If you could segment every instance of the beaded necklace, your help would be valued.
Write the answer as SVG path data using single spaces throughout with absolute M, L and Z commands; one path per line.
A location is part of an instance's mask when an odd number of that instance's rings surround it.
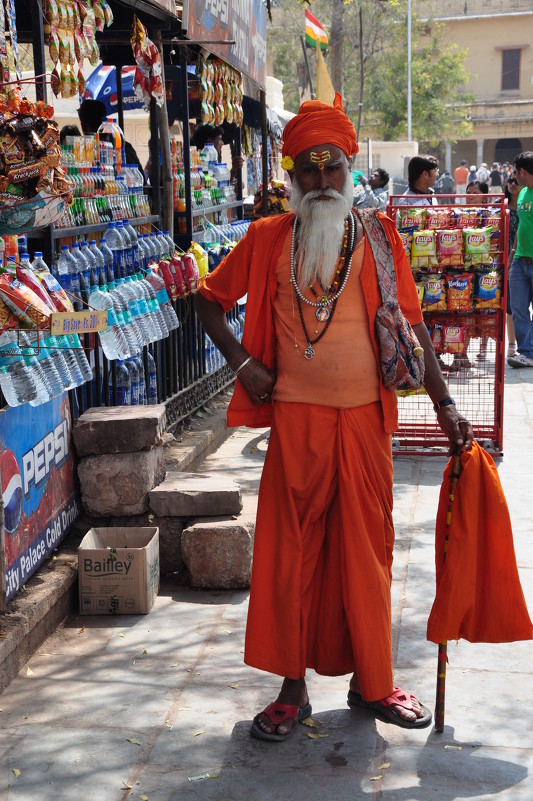
M 307 360 L 311 360 L 315 354 L 313 346 L 324 336 L 333 318 L 338 299 L 345 287 L 350 273 L 354 248 L 356 227 L 352 213 L 350 213 L 346 219 L 345 233 L 341 253 L 338 260 L 343 264 L 336 270 L 336 277 L 331 286 L 326 290 L 320 285 L 324 293 L 320 297 L 312 284 L 310 288 L 317 299 L 313 302 L 304 296 L 299 287 L 296 278 L 295 260 L 296 246 L 296 236 L 299 224 L 297 217 L 294 221 L 291 248 L 291 282 L 295 292 L 300 320 L 307 345 L 304 355 Z M 318 323 L 325 323 L 324 327 L 321 332 L 315 331 L 316 335 L 312 340 L 309 336 L 303 315 L 302 301 L 316 308 L 316 316 Z M 333 287 L 333 293 L 329 294 Z

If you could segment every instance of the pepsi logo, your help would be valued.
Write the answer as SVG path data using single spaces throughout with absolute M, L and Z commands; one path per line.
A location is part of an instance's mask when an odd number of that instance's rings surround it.
M 4 523 L 5 529 L 8 534 L 13 534 L 17 529 L 21 519 L 23 507 L 22 480 L 20 470 L 16 458 L 12 451 L 6 450 L 0 456 L 1 485 L 4 504 Z

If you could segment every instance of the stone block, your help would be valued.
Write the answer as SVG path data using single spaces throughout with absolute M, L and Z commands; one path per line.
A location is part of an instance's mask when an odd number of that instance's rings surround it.
M 239 486 L 233 480 L 213 475 L 176 472 L 168 472 L 164 481 L 149 493 L 150 508 L 158 516 L 180 517 L 185 518 L 219 516 L 235 514 L 239 514 L 242 508 L 242 503 Z
M 80 460 L 78 468 L 83 508 L 87 514 L 96 517 L 131 515 L 140 514 L 149 510 L 149 491 L 162 482 L 165 476 L 165 468 L 163 444 L 135 453 L 107 454 L 86 457 Z
M 184 561 L 188 569 L 192 586 L 200 588 L 229 589 L 245 588 L 250 586 L 252 561 L 253 539 L 247 527 L 238 521 L 221 518 L 205 521 L 197 521 L 182 531 L 181 548 Z
M 184 570 L 184 563 L 181 551 L 181 535 L 186 524 L 178 519 L 167 517 L 159 517 L 150 512 L 139 515 L 115 517 L 107 521 L 104 526 L 129 526 L 136 527 L 157 526 L 159 530 L 159 542 L 160 572 L 162 576 Z
M 73 426 L 73 439 L 79 458 L 91 455 L 123 453 L 129 453 L 149 449 L 162 441 L 166 422 L 165 407 L 162 403 L 157 405 L 98 408 L 90 408 L 80 416 Z

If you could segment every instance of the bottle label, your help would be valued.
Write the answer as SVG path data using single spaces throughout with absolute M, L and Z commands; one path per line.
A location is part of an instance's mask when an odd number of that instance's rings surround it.
M 20 361 L 22 355 L 19 347 L 14 342 L 0 347 L 0 367 L 8 367 Z
M 39 277 L 42 281 L 48 291 L 53 292 L 57 292 L 61 290 L 61 286 L 56 279 L 51 273 L 47 272 L 42 272 L 44 273 L 39 273 Z
M 140 394 L 139 389 L 139 384 L 136 382 L 132 382 L 131 387 L 131 404 L 134 405 L 139 405 L 139 398 Z
M 156 292 L 156 296 L 159 306 L 161 306 L 169 302 L 169 297 L 165 287 Z
M 156 373 L 152 372 L 149 376 L 148 392 L 148 396 L 150 399 L 157 398 L 157 380 Z
M 121 406 L 131 405 L 131 388 L 129 384 L 126 386 L 117 386 L 117 404 Z M 112 386 L 110 386 L 109 393 L 109 399 L 111 404 L 113 404 L 113 393 Z
M 139 298 L 137 302 L 140 309 L 140 313 L 143 314 L 148 314 L 149 312 L 149 308 L 147 302 L 145 298 Z
M 71 288 L 72 280 L 71 282 L 72 275 L 68 274 L 59 274 L 59 281 L 60 285 L 67 293 L 71 293 Z
M 133 318 L 140 316 L 140 311 L 136 300 L 131 300 L 129 303 L 129 307 L 131 314 Z
M 132 323 L 132 316 L 128 307 L 123 310 L 123 315 L 125 324 L 128 325 Z
M 118 321 L 117 316 L 114 309 L 112 308 L 107 309 L 108 314 L 108 318 L 107 316 L 108 324 L 108 329 L 118 324 Z

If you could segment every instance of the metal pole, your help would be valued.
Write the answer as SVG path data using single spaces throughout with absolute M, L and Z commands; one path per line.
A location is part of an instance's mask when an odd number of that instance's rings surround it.
M 407 104 L 407 132 L 408 142 L 412 141 L 412 87 L 411 83 L 412 63 L 411 40 L 411 0 L 408 0 L 407 34 Z
M 307 54 L 303 37 L 304 36 L 300 36 L 301 45 L 303 50 L 304 58 L 306 66 L 310 88 L 311 96 L 314 97 L 313 85 L 310 70 Z
M 266 104 L 266 92 L 260 89 L 261 123 L 261 138 L 262 142 L 261 146 L 262 164 L 262 211 L 265 216 L 268 210 L 268 134 L 267 127 Z

